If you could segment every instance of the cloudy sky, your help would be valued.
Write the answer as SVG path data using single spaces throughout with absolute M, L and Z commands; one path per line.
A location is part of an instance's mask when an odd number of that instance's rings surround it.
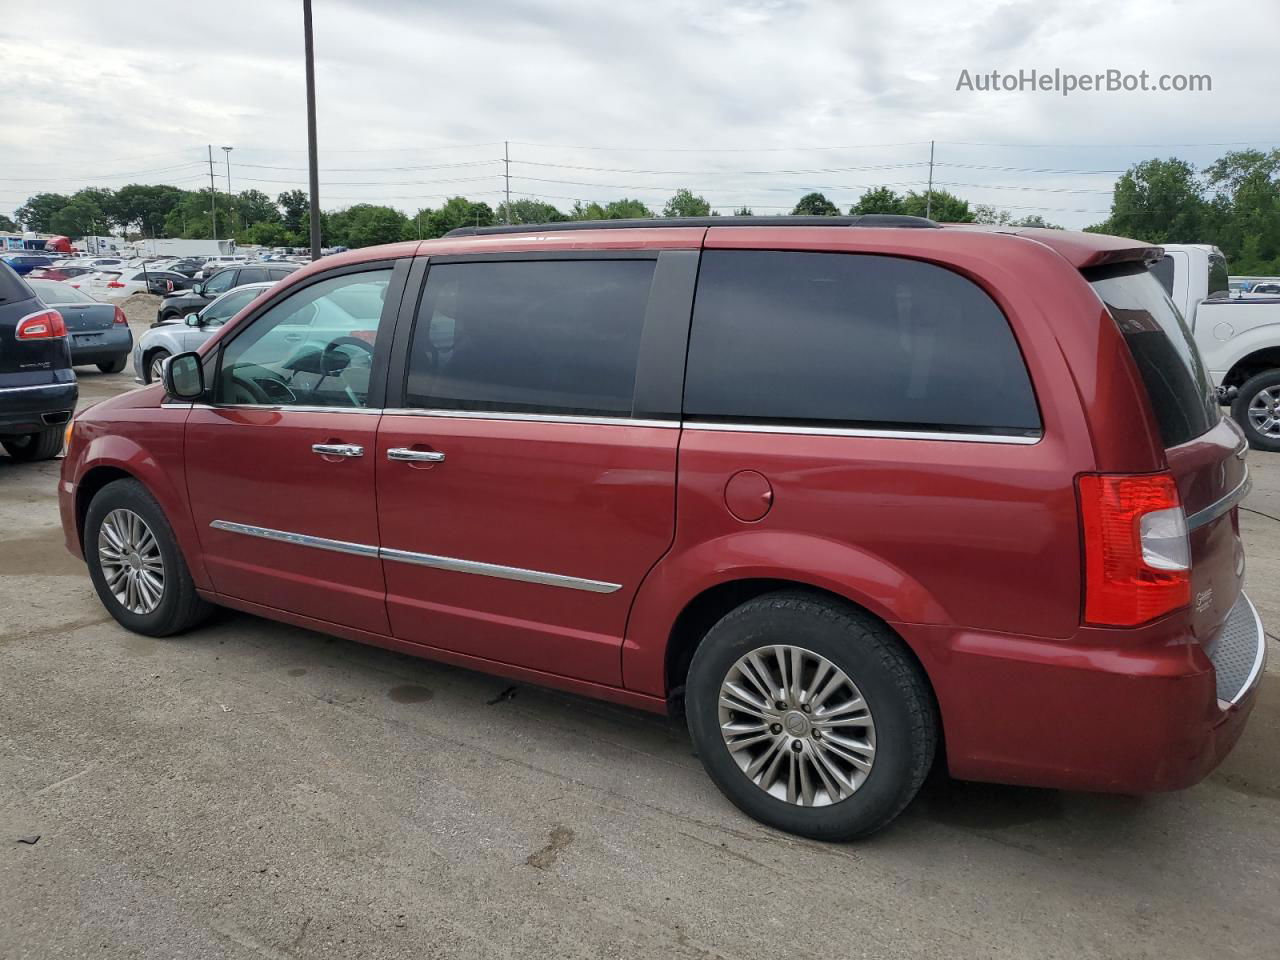
M 847 0 L 314 0 L 322 204 L 329 209 L 364 201 L 390 203 L 410 213 L 458 193 L 496 205 L 504 188 L 503 141 L 510 141 L 512 197 L 537 196 L 559 205 L 633 195 L 657 207 L 679 186 L 688 186 L 725 211 L 744 203 L 760 213 L 784 212 L 806 191 L 818 189 L 845 208 L 869 186 L 924 190 L 930 140 L 936 141 L 934 181 L 970 200 L 1076 227 L 1104 218 L 1115 173 L 1148 156 L 1179 156 L 1202 166 L 1230 148 L 1280 146 L 1274 99 L 1277 54 L 1275 0 L 1131 0 L 972 0 L 968 2 Z M 34 192 L 161 181 L 193 189 L 208 184 L 207 145 L 213 145 L 219 190 L 227 187 L 223 145 L 231 146 L 231 186 L 275 193 L 307 184 L 301 0 L 216 0 L 192 16 L 150 3 L 117 0 L 14 7 L 0 20 L 0 58 L 6 77 L 0 96 L 0 212 L 10 213 Z M 1213 92 L 957 92 L 960 72 L 1040 71 L 1209 74 Z

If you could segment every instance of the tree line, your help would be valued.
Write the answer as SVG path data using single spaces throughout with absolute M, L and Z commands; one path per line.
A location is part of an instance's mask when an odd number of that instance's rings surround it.
M 1132 237 L 1151 243 L 1213 243 L 1224 250 L 1235 273 L 1280 273 L 1280 149 L 1232 151 L 1201 171 L 1181 159 L 1152 159 L 1134 165 L 1117 180 L 1108 219 L 1084 229 Z M 189 191 L 166 185 L 131 184 L 116 190 L 92 186 L 70 194 L 38 193 L 15 211 L 16 219 L 31 231 L 76 237 L 120 231 L 130 237 L 212 237 L 216 216 L 218 236 L 269 246 L 306 246 L 310 240 L 309 196 L 296 188 L 274 198 L 254 188 L 236 194 L 216 193 L 212 212 L 209 191 Z M 360 247 L 403 240 L 436 238 L 458 227 L 588 220 L 719 215 L 705 198 L 681 187 L 659 210 L 628 197 L 603 203 L 575 201 L 566 211 L 539 199 L 520 199 L 495 206 L 458 195 L 436 208 L 424 207 L 411 215 L 386 205 L 363 204 L 321 213 L 321 244 Z M 1037 215 L 1015 218 L 1005 209 L 969 202 L 945 190 L 897 192 L 887 186 L 868 189 L 846 213 L 930 216 L 937 221 L 1057 227 Z M 800 215 L 839 215 L 846 212 L 818 191 L 802 196 L 790 213 Z M 16 230 L 14 221 L 0 215 L 0 229 Z M 751 207 L 736 208 L 731 215 L 753 215 Z

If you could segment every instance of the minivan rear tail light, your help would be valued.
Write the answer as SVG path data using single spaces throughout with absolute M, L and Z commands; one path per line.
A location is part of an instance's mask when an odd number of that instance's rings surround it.
M 128 322 L 127 317 L 123 310 L 118 305 L 114 309 L 114 316 L 113 323 L 116 325 L 127 325 Z
M 1078 478 L 1085 556 L 1085 586 L 1084 621 L 1093 625 L 1128 627 L 1146 623 L 1187 605 L 1190 601 L 1190 553 L 1186 519 L 1172 475 L 1165 473 L 1145 475 L 1084 475 Z
M 14 334 L 15 339 L 24 341 L 46 339 L 53 339 L 65 337 L 67 333 L 62 315 L 56 310 L 49 309 L 24 316 L 17 323 Z

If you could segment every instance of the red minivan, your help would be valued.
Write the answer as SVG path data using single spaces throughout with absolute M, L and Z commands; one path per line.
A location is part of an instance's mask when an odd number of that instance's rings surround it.
M 1183 788 L 1206 776 L 1233 746 L 1252 707 L 1266 648 L 1259 618 L 1241 588 L 1245 568 L 1236 507 L 1248 490 L 1244 440 L 1220 407 L 1183 321 L 1147 267 L 1162 251 L 1132 240 L 1054 230 L 946 227 L 913 217 L 625 220 L 490 228 L 326 257 L 268 290 L 195 352 L 172 357 L 159 383 L 93 406 L 74 420 L 58 492 L 68 548 L 85 559 L 102 603 L 128 630 L 164 636 L 191 628 L 216 604 L 385 647 L 659 712 L 683 712 L 706 771 L 731 801 L 761 822 L 813 838 L 854 838 L 883 827 L 910 802 L 938 754 L 955 777 L 1069 789 L 1139 792 Z

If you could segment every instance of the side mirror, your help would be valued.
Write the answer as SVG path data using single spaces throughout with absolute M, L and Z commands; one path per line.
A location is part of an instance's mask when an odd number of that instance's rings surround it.
M 162 380 L 168 394 L 181 400 L 193 401 L 201 397 L 205 391 L 203 368 L 199 354 L 194 352 L 188 352 L 174 356 L 165 362 L 162 369 Z
M 192 293 L 198 296 L 204 296 L 204 285 L 201 283 L 195 283 L 191 289 Z
M 187 326 L 198 327 L 202 325 L 201 319 L 199 313 L 189 313 L 184 317 L 184 321 Z

